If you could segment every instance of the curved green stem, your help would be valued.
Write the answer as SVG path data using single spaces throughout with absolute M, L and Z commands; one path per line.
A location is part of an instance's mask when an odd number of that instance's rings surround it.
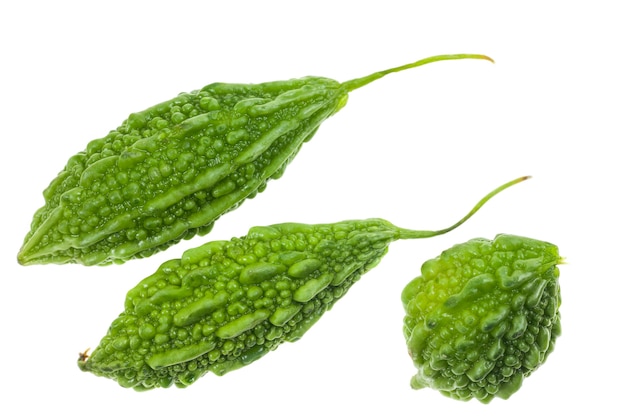
M 452 54 L 450 55 L 443 55 L 433 56 L 408 64 L 389 69 L 382 71 L 376 72 L 364 77 L 358 78 L 344 82 L 342 85 L 348 92 L 352 91 L 368 84 L 391 73 L 398 72 L 408 69 L 413 68 L 434 62 L 447 60 L 466 59 L 482 59 L 494 62 L 490 57 L 478 54 Z
M 466 214 L 463 218 L 453 225 L 443 229 L 435 231 L 419 231 L 401 228 L 398 230 L 399 234 L 399 239 L 407 239 L 426 238 L 441 235 L 451 231 L 455 229 L 464 223 L 470 218 L 488 201 L 493 197 L 502 191 L 514 185 L 531 178 L 530 176 L 523 176 L 502 185 L 495 189 L 485 196 L 474 206 L 470 212 Z

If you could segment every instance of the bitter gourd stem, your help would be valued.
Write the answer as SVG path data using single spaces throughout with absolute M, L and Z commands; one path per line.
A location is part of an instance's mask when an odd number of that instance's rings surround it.
M 447 233 L 455 229 L 461 225 L 474 215 L 483 205 L 493 197 L 502 191 L 514 185 L 531 178 L 530 176 L 523 176 L 502 185 L 495 189 L 485 196 L 474 206 L 470 212 L 466 214 L 463 218 L 453 225 L 443 229 L 434 231 L 421 231 L 399 228 L 398 232 L 399 234 L 399 239 L 412 239 L 433 237 Z
M 448 55 L 443 55 L 433 56 L 408 64 L 373 73 L 367 76 L 343 82 L 341 86 L 350 92 L 368 84 L 391 73 L 398 72 L 424 65 L 429 63 L 446 60 L 467 59 L 482 59 L 494 62 L 490 57 L 478 54 L 450 54 Z

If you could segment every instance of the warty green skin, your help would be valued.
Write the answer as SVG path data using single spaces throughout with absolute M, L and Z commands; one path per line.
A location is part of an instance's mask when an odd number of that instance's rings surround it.
M 321 225 L 287 224 L 252 228 L 246 236 L 228 241 L 215 241 L 185 252 L 182 258 L 166 262 L 152 275 L 143 280 L 127 294 L 124 311 L 112 324 L 107 334 L 87 360 L 79 359 L 79 367 L 96 375 L 114 379 L 123 387 L 131 387 L 139 391 L 160 387 L 186 387 L 208 372 L 221 375 L 249 364 L 275 349 L 282 343 L 296 341 L 335 304 L 363 274 L 375 266 L 387 252 L 389 243 L 403 236 L 404 232 L 384 220 L 372 219 Z
M 279 178 L 305 142 L 311 139 L 323 121 L 341 109 L 347 103 L 348 93 L 390 73 L 442 60 L 470 58 L 490 59 L 481 55 L 446 55 L 433 57 L 342 83 L 324 77 L 312 77 L 255 84 L 215 83 L 130 115 L 118 128 L 102 138 L 91 141 L 85 150 L 73 156 L 44 192 L 45 205 L 36 212 L 18 255 L 19 264 L 76 263 L 87 265 L 105 265 L 149 256 L 182 240 L 208 233 L 218 218 L 264 190 L 269 180 Z
M 378 264 L 387 251 L 390 243 L 396 240 L 426 238 L 443 234 L 455 229 L 476 213 L 488 200 L 503 190 L 528 178 L 521 177 L 497 188 L 481 199 L 466 216 L 450 227 L 435 231 L 419 231 L 399 228 L 383 219 L 356 220 L 316 225 L 286 223 L 250 229 L 246 236 L 228 241 L 214 241 L 186 251 L 181 258 L 166 262 L 127 293 L 124 310 L 112 324 L 91 357 L 81 354 L 78 361 L 79 369 L 116 380 L 122 386 L 141 390 L 173 386 L 186 387 L 208 372 L 221 375 L 249 364 L 275 349 L 282 343 L 296 341 L 333 306 L 362 275 Z
M 519 390 L 524 379 L 541 366 L 554 348 L 556 339 L 561 333 L 559 308 L 561 303 L 558 265 L 561 261 L 557 247 L 550 243 L 519 236 L 501 234 L 492 241 L 485 239 L 474 239 L 445 251 L 438 257 L 423 264 L 420 276 L 409 283 L 402 292 L 402 300 L 406 313 L 404 321 L 404 333 L 409 351 L 417 371 L 411 382 L 413 388 L 431 387 L 452 398 L 465 401 L 475 398 L 486 404 L 496 397 L 506 399 Z

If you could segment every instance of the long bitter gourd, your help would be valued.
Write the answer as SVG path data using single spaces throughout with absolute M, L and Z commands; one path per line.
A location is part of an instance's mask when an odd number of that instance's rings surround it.
M 363 274 L 378 264 L 387 251 L 390 243 L 396 240 L 432 237 L 452 230 L 467 220 L 491 197 L 506 188 L 527 178 L 523 177 L 501 186 L 486 196 L 462 219 L 451 227 L 436 231 L 416 231 L 399 228 L 382 219 L 359 220 L 317 225 L 290 223 L 251 228 L 246 236 L 228 241 L 213 241 L 185 252 L 181 258 L 166 262 L 127 293 L 123 312 L 113 322 L 91 357 L 82 352 L 77 363 L 82 370 L 115 380 L 122 386 L 142 390 L 175 385 L 181 387 L 188 386 L 208 372 L 221 375 L 249 364 L 273 350 L 282 343 L 296 341 L 335 304 Z
M 561 331 L 559 307 L 561 303 L 558 265 L 561 261 L 557 247 L 553 244 L 524 237 L 502 234 L 493 240 L 475 239 L 455 246 L 423 264 L 420 276 L 409 283 L 402 292 L 402 301 L 405 308 L 404 333 L 409 351 L 418 372 L 411 381 L 413 388 L 431 387 L 452 398 L 463 400 L 475 398 L 486 404 L 496 397 L 507 399 L 520 388 L 523 380 L 543 364 L 554 348 L 555 342 Z
M 442 60 L 471 58 L 490 59 L 481 55 L 464 54 L 436 56 L 342 83 L 327 78 L 312 77 L 256 84 L 215 83 L 130 115 L 118 128 L 102 138 L 91 141 L 85 150 L 73 156 L 44 192 L 45 205 L 36 212 L 18 255 L 18 262 L 24 265 L 51 263 L 80 263 L 86 265 L 120 263 L 133 258 L 146 257 L 183 239 L 208 233 L 216 219 L 265 189 L 268 180 L 280 177 L 305 142 L 311 139 L 322 122 L 342 108 L 347 103 L 348 93 L 388 74 Z

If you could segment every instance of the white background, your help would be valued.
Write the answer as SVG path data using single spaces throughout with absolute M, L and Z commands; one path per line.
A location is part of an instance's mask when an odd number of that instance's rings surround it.
M 2 264 L 0 416 L 58 412 L 68 416 L 170 415 L 411 415 L 518 416 L 580 413 L 623 417 L 624 352 L 624 182 L 625 96 L 624 12 L 619 1 L 522 1 L 355 2 L 195 1 L 168 2 L 5 2 L 0 6 L 2 157 Z M 215 81 L 258 82 L 316 75 L 343 81 L 433 55 L 450 53 L 483 53 L 497 61 L 443 61 L 387 77 L 351 94 L 347 107 L 324 123 L 280 179 L 269 184 L 267 191 L 218 221 L 211 235 L 183 243 L 149 259 L 109 267 L 55 266 L 19 266 L 15 258 L 35 210 L 43 204 L 42 191 L 63 167 L 69 157 L 119 125 L 128 114 Z M 428 240 L 395 242 L 381 264 L 367 275 L 298 343 L 284 345 L 249 367 L 221 377 L 209 374 L 184 391 L 176 388 L 139 393 L 119 387 L 115 382 L 77 370 L 77 352 L 96 345 L 122 308 L 125 292 L 165 261 L 202 242 L 244 235 L 251 226 L 290 221 L 317 223 L 379 216 L 405 228 L 436 229 L 457 221 L 485 192 L 524 174 L 534 178 L 500 194 L 465 225 L 450 234 Z M 497 399 L 488 405 L 450 400 L 432 390 L 413 391 L 408 385 L 414 370 L 403 341 L 400 290 L 419 273 L 420 264 L 452 245 L 475 237 L 492 237 L 506 231 L 557 243 L 568 264 L 561 266 L 563 333 L 547 363 L 525 381 L 521 390 L 507 401 Z

